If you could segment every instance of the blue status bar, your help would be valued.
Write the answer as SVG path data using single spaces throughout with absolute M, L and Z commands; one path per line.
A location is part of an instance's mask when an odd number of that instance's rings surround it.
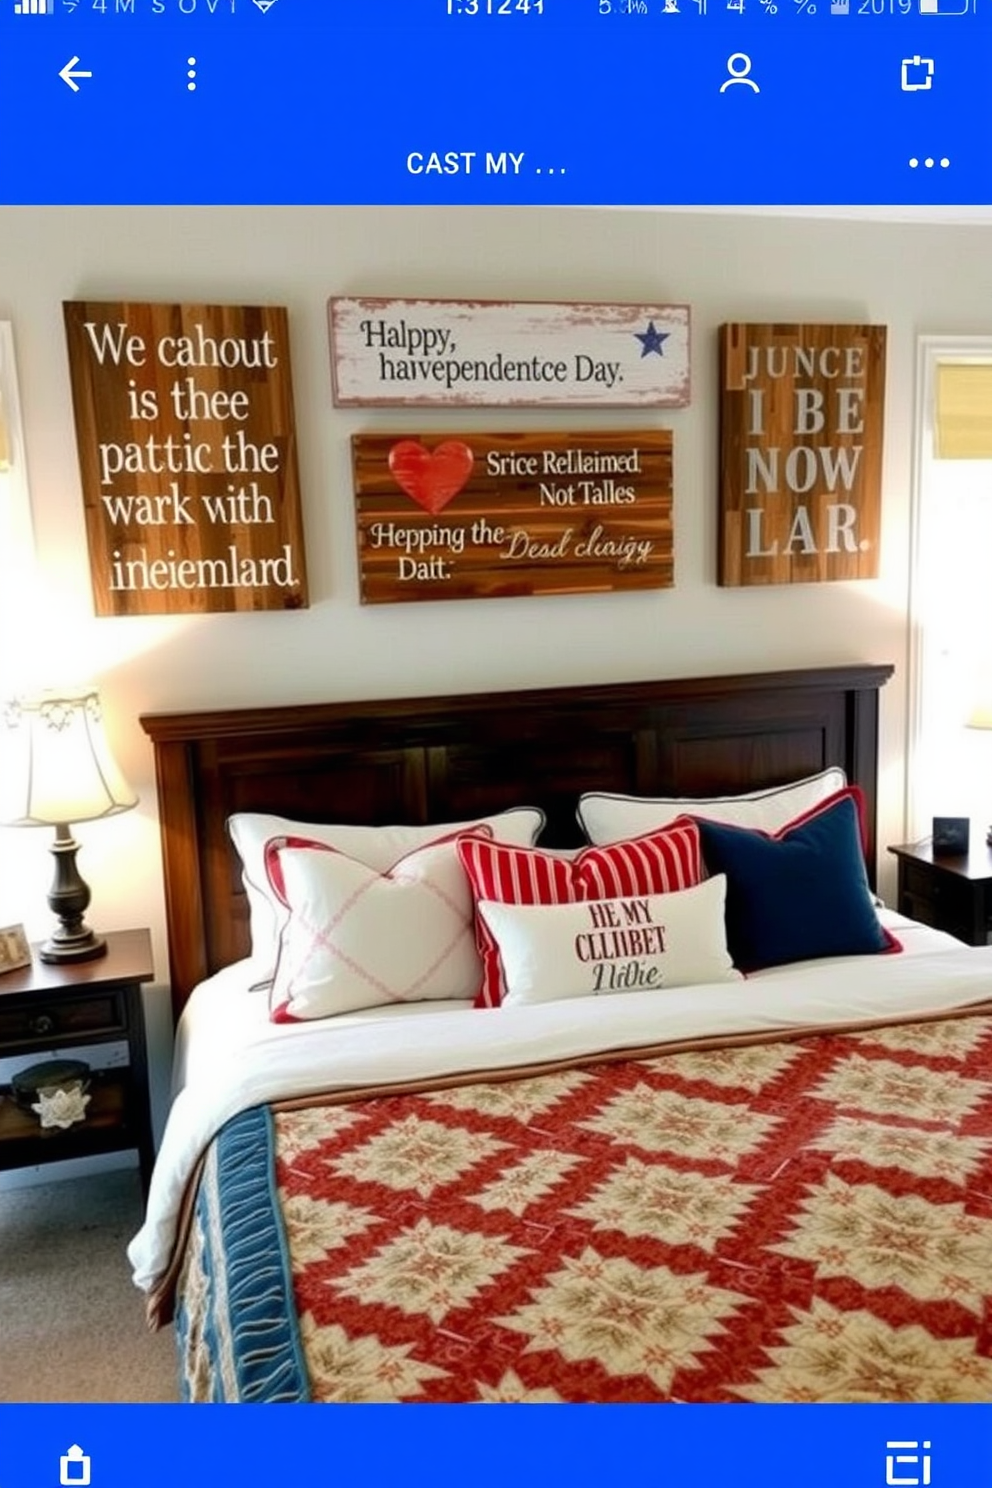
M 0 0 L 0 50 L 5 66 L 0 115 L 7 146 L 0 174 L 0 201 L 17 204 L 481 204 L 622 205 L 971 204 L 992 202 L 992 0 L 401 0 L 4 0 Z

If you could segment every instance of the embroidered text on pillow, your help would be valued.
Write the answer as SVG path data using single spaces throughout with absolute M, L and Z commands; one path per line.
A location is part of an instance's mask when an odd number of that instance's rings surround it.
M 541 1003 L 560 999 L 637 992 L 657 993 L 684 986 L 741 980 L 728 955 L 724 918 L 725 876 L 718 875 L 683 891 L 554 905 L 514 905 L 480 901 L 477 908 L 498 945 L 504 986 L 503 1006 Z
M 694 886 L 701 878 L 699 835 L 695 824 L 685 819 L 671 828 L 610 846 L 587 848 L 570 860 L 546 852 L 465 838 L 458 845 L 459 855 L 468 875 L 476 900 L 522 905 L 552 905 L 636 895 L 665 893 Z M 500 1006 L 503 986 L 498 947 L 482 916 L 476 915 L 476 940 L 483 964 L 483 981 L 475 1004 L 480 1007 Z

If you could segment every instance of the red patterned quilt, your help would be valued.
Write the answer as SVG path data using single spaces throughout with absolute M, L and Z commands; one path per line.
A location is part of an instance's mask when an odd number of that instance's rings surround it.
M 181 1321 L 190 1398 L 297 1398 L 321 1401 L 893 1401 L 976 1402 L 992 1399 L 992 1019 L 982 1016 L 572 1068 L 549 1074 L 267 1113 L 273 1136 L 282 1248 L 291 1263 L 289 1349 L 304 1360 L 286 1394 L 245 1390 L 211 1301 L 224 1265 L 214 1243 L 223 1226 L 208 1201 L 187 1250 Z M 272 1282 L 269 1264 L 259 1257 L 260 1289 Z

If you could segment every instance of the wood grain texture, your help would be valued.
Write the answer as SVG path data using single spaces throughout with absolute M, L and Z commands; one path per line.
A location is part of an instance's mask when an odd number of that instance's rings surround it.
M 718 582 L 723 585 L 782 584 L 877 577 L 879 553 L 886 330 L 880 325 L 763 325 L 727 324 L 720 329 L 720 465 Z
M 95 610 L 100 615 L 170 614 L 300 608 L 308 603 L 298 472 L 287 313 L 282 307 L 260 307 L 69 302 L 64 311 Z
M 472 301 L 341 297 L 329 300 L 328 313 L 334 402 L 338 406 L 540 406 L 684 407 L 690 400 L 690 311 L 687 305 Z
M 647 589 L 673 585 L 672 434 L 666 430 L 612 430 L 516 434 L 359 435 L 352 440 L 361 595 L 365 603 Z
M 539 807 L 548 817 L 541 845 L 564 848 L 582 843 L 574 811 L 581 791 L 610 791 L 649 795 L 715 796 L 778 785 L 837 764 L 865 792 L 868 872 L 874 883 L 879 689 L 892 674 L 891 666 L 859 666 L 451 696 L 143 716 L 140 722 L 154 743 L 161 820 L 172 988 L 177 1013 L 197 981 L 248 952 L 248 915 L 240 868 L 225 825 L 232 811 L 266 812 L 305 822 L 440 824 L 468 820 L 522 804 Z

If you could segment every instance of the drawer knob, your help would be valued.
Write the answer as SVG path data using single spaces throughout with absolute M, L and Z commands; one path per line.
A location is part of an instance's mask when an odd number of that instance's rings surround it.
M 41 1014 L 29 1020 L 29 1025 L 31 1033 L 42 1035 L 50 1033 L 55 1029 L 55 1021 L 49 1014 Z

